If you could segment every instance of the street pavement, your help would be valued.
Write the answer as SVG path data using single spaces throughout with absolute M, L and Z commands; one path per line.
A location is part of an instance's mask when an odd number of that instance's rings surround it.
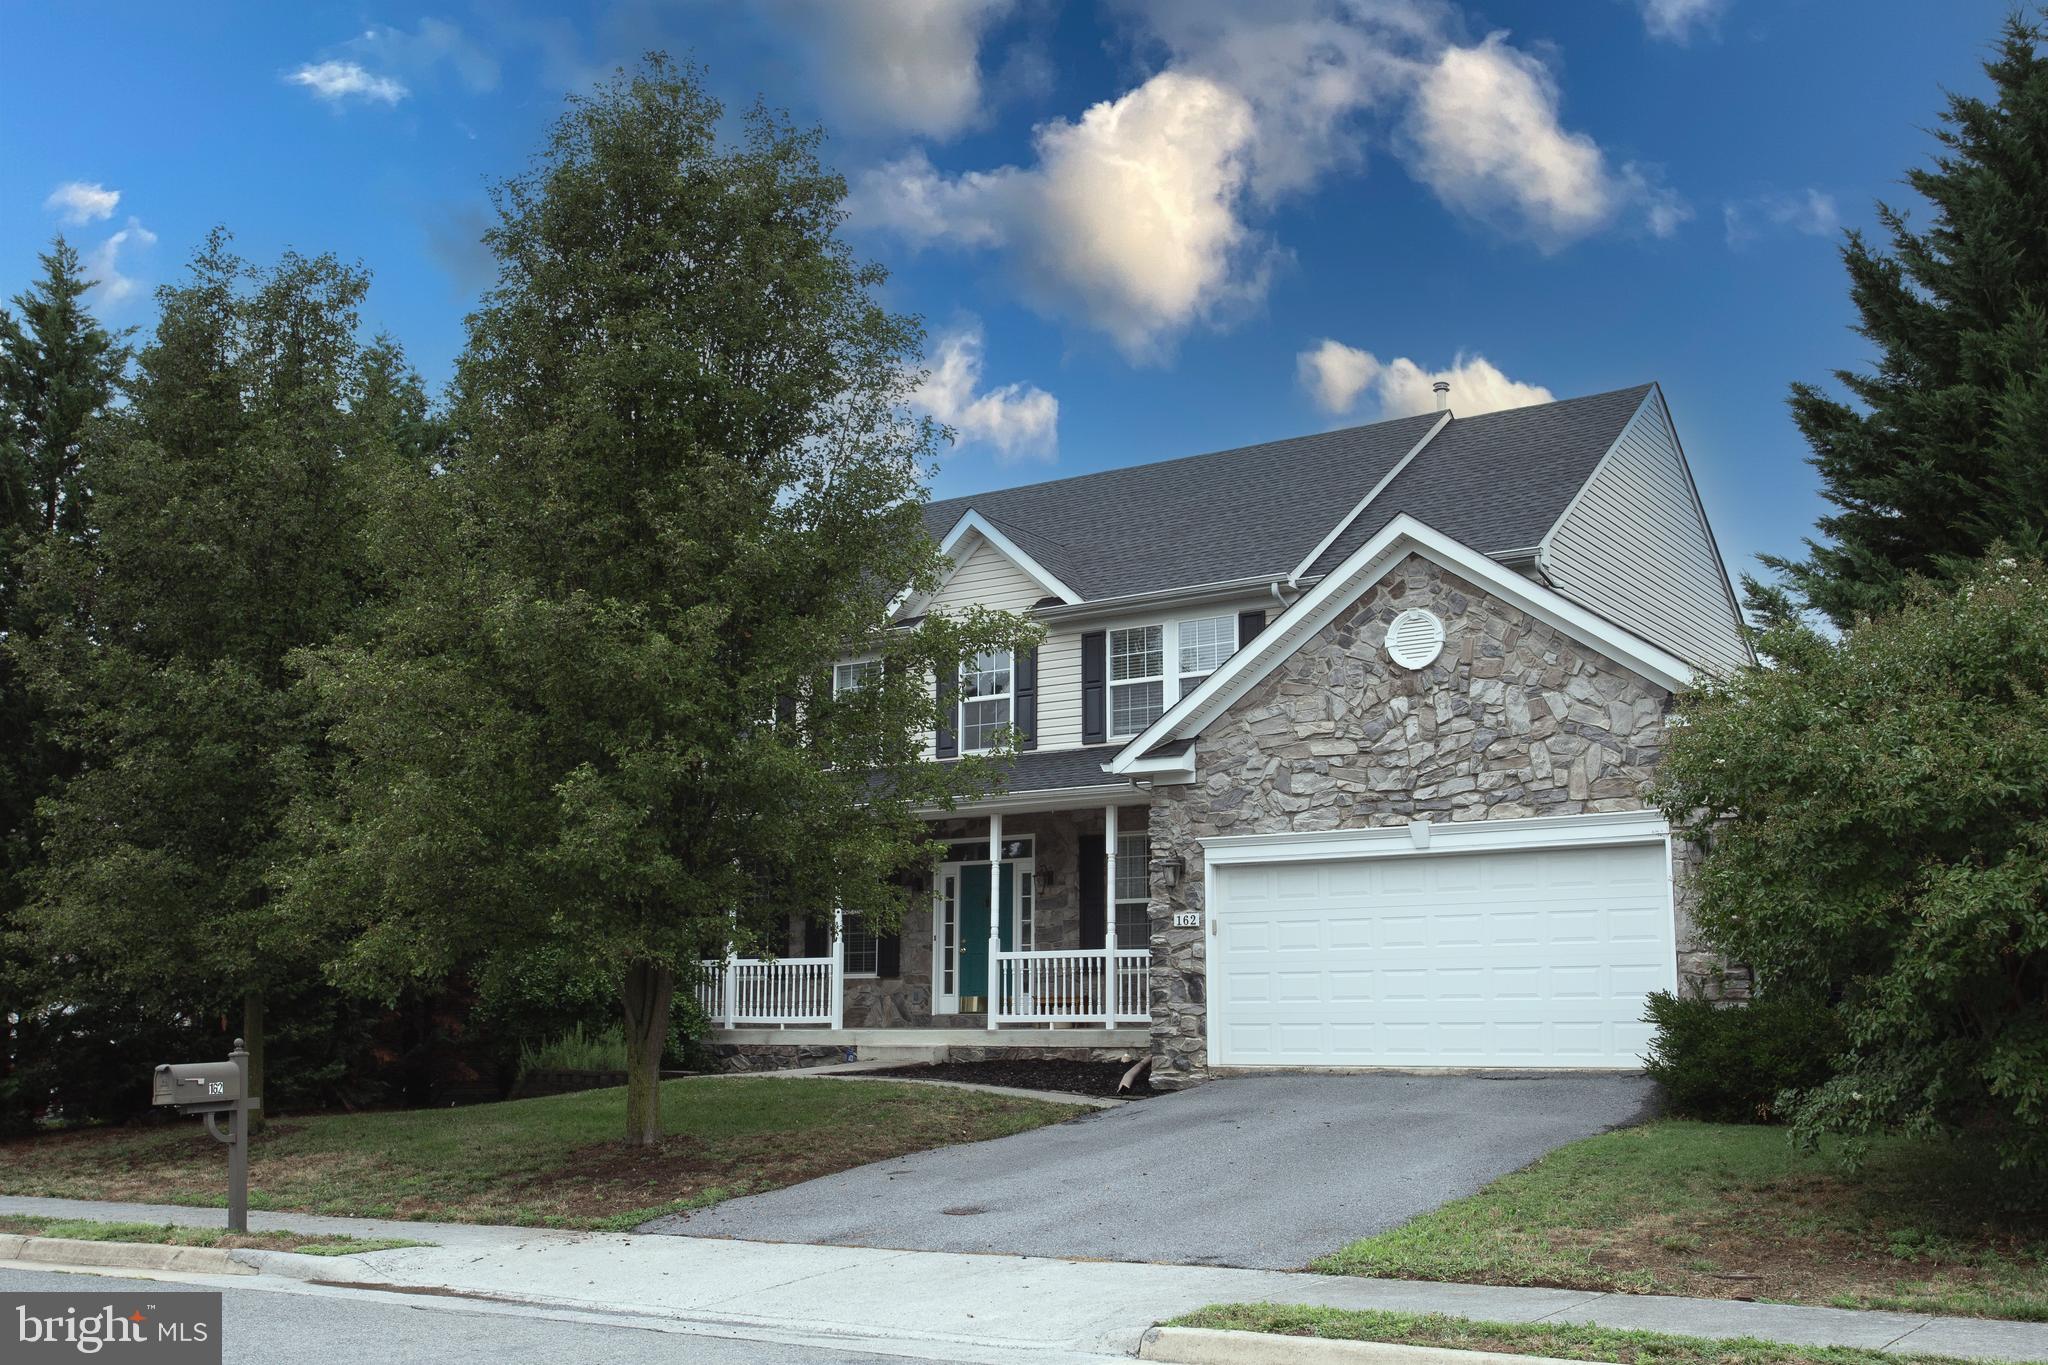
M 1723 1338 L 1753 1337 L 1795 1345 L 1855 1346 L 1994 1360 L 2048 1361 L 2048 1324 L 1543 1288 L 1400 1281 L 1250 1269 L 750 1242 L 707 1238 L 410 1224 L 266 1214 L 252 1216 L 252 1225 L 384 1235 L 396 1230 L 443 1244 L 325 1258 L 256 1250 L 229 1253 L 249 1274 L 156 1276 L 198 1285 L 297 1298 L 310 1327 L 329 1313 L 324 1298 L 353 1295 L 413 1312 L 497 1313 L 614 1330 L 628 1322 L 668 1337 L 678 1357 L 693 1359 L 700 1340 L 741 1338 L 857 1357 L 862 1353 L 954 1362 L 1093 1362 L 1134 1353 L 1149 1326 L 1212 1303 L 1257 1301 L 1429 1313 L 1500 1322 L 1572 1322 Z M 108 1218 L 114 1210 L 82 1201 L 0 1198 L 0 1211 Z M 148 1221 L 219 1225 L 220 1211 L 167 1206 L 127 1206 L 121 1216 Z M 559 1359 L 633 1359 L 632 1355 L 568 1355 Z M 550 1329 L 507 1326 L 514 1339 Z
M 223 1365 L 356 1365 L 446 1365 L 450 1362 L 490 1362 L 494 1365 L 562 1365 L 563 1361 L 611 1365 L 772 1365 L 901 1365 L 901 1357 L 789 1343 L 698 1335 L 683 1338 L 671 1327 L 653 1320 L 575 1321 L 452 1300 L 393 1302 L 390 1297 L 341 1292 L 314 1295 L 236 1284 L 223 1289 Z M 196 1291 L 200 1286 L 85 1274 L 0 1268 L 0 1292 L 46 1291 L 123 1293 L 137 1296 Z
M 941 1148 L 867 1166 L 643 1225 L 641 1232 L 813 1244 L 1290 1269 L 1473 1192 L 1562 1144 L 1638 1120 L 1653 1102 L 1654 1084 L 1638 1075 L 1462 1076 L 1291 1074 L 1228 1078 L 994 1141 Z

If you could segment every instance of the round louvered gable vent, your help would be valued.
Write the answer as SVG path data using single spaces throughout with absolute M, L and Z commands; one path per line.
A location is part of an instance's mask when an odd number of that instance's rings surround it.
M 1409 669 L 1420 669 L 1432 663 L 1441 652 L 1445 639 L 1445 630 L 1442 622 L 1430 612 L 1418 608 L 1405 610 L 1395 617 L 1389 628 L 1386 640 L 1387 653 L 1396 664 Z

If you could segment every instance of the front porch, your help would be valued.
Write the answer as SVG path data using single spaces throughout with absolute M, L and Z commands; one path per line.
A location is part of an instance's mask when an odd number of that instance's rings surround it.
M 788 956 L 705 961 L 695 991 L 717 1049 L 783 1049 L 796 1061 L 820 1060 L 828 1048 L 874 1057 L 878 1048 L 907 1060 L 960 1059 L 962 1049 L 1096 1050 L 1135 1057 L 1149 1045 L 1151 964 L 1149 809 L 1135 793 L 1117 792 L 1124 799 L 1089 808 L 1056 807 L 1040 795 L 970 816 L 950 814 L 934 820 L 943 856 L 911 889 L 912 903 L 897 934 L 876 937 L 834 915 L 832 921 L 792 916 Z

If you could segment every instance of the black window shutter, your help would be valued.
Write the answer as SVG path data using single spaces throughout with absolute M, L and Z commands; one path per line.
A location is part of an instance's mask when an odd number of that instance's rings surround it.
M 803 924 L 803 956 L 809 958 L 829 957 L 832 951 L 830 926 L 824 921 L 815 917 L 807 917 Z
M 1106 632 L 1085 632 L 1081 637 L 1082 710 L 1084 744 L 1098 744 L 1106 742 Z
M 877 976 L 884 978 L 897 978 L 901 976 L 901 934 L 897 933 L 877 937 Z
M 1013 677 L 1014 697 L 1014 723 L 1017 730 L 1020 748 L 1028 750 L 1037 748 L 1038 688 L 1038 650 L 1034 648 L 1017 656 L 1014 663 Z
M 779 695 L 775 702 L 775 723 L 779 726 L 785 727 L 794 723 L 797 717 L 797 702 L 795 696 Z
M 1264 629 L 1266 622 L 1266 613 L 1262 608 L 1238 613 L 1238 647 L 1242 648 L 1249 644 Z
M 940 713 L 940 722 L 935 738 L 935 752 L 938 757 L 949 758 L 958 756 L 957 723 L 958 670 L 947 671 L 942 668 L 936 680 L 936 696 Z
M 1078 841 L 1078 869 L 1079 947 L 1083 949 L 1100 949 L 1106 946 L 1107 909 L 1106 886 L 1105 836 L 1098 834 L 1081 835 Z

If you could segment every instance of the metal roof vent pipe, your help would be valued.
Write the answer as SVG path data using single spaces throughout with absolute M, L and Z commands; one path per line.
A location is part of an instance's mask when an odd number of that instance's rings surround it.
M 1442 412 L 1447 410 L 1450 387 L 1450 383 L 1445 380 L 1436 380 L 1432 386 L 1435 396 L 1435 411 Z

